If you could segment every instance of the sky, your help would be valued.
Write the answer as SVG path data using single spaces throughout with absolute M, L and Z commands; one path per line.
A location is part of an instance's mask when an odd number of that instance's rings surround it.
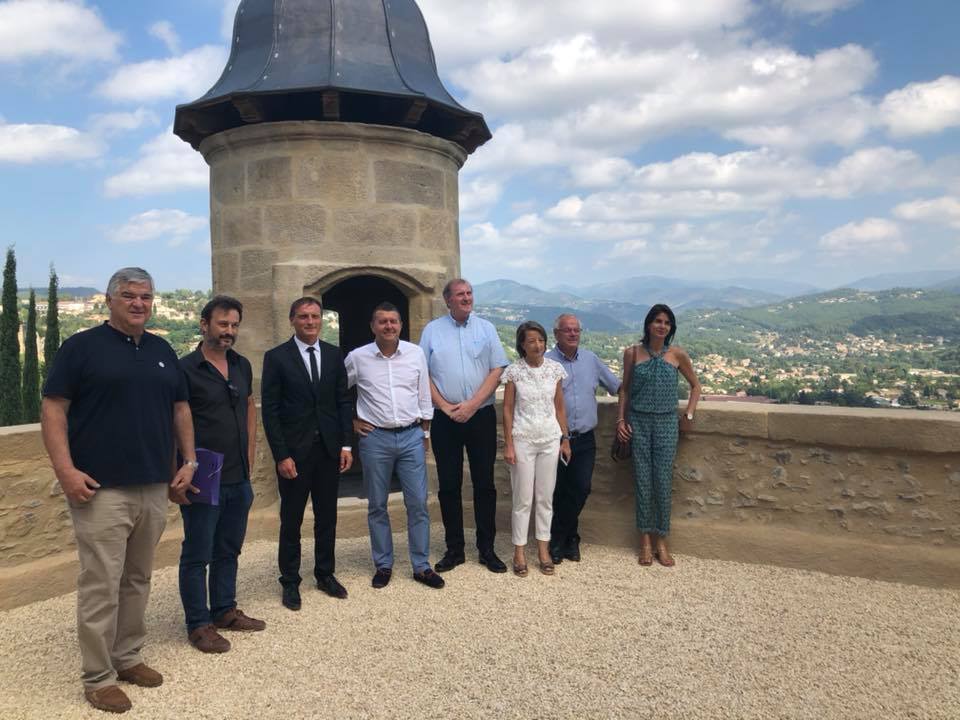
M 960 268 L 960 42 L 960 4 L 952 0 L 452 0 L 421 0 L 443 81 L 463 105 L 484 114 L 495 137 L 469 157 L 460 177 L 462 270 L 475 283 L 504 277 L 544 288 L 604 282 L 637 275 L 660 275 L 698 281 L 759 277 L 803 282 L 826 288 L 878 273 Z M 114 268 L 141 265 L 153 273 L 159 289 L 210 288 L 208 170 L 201 156 L 172 134 L 174 107 L 204 95 L 224 69 L 237 0 L 0 0 L 0 244 L 16 246 L 19 285 L 45 286 L 52 261 L 64 285 L 103 287 Z

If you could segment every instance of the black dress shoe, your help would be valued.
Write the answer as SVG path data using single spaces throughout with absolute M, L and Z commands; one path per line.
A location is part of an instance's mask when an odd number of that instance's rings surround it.
M 445 572 L 450 570 L 457 566 L 465 563 L 465 555 L 462 553 L 453 553 L 449 551 L 443 556 L 443 558 L 435 564 L 435 570 L 438 572 Z
M 445 582 L 437 573 L 430 569 L 428 569 L 420 573 L 414 573 L 413 577 L 416 581 L 435 589 L 444 588 Z
M 317 588 L 334 598 L 343 599 L 347 598 L 348 593 L 345 587 L 332 575 L 317 577 Z
M 568 543 L 564 554 L 562 555 L 567 559 L 576 562 L 581 562 L 580 544 L 580 540 L 579 536 L 574 536 Z
M 293 611 L 299 611 L 301 608 L 301 599 L 298 587 L 294 585 L 283 586 L 282 593 L 282 605 Z
M 390 582 L 392 574 L 392 568 L 378 568 L 372 580 L 372 587 L 376 589 L 381 589 L 387 585 Z
M 552 561 L 554 565 L 559 564 L 564 560 L 565 552 L 560 546 L 551 544 L 549 548 L 549 552 Z
M 493 550 L 488 550 L 490 551 L 481 552 L 479 556 L 479 562 L 492 572 L 497 573 L 507 573 L 507 565 L 497 556 Z

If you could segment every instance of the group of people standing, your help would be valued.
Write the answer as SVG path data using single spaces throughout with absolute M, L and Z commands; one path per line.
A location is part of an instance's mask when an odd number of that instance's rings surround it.
M 548 351 L 546 329 L 532 321 L 517 328 L 517 360 L 510 364 L 494 326 L 473 313 L 473 287 L 464 279 L 454 279 L 442 291 L 449 313 L 427 324 L 418 345 L 401 340 L 402 315 L 390 302 L 377 305 L 369 322 L 374 341 L 343 356 L 339 348 L 321 341 L 322 305 L 315 297 L 294 300 L 289 313 L 293 337 L 264 354 L 261 388 L 263 426 L 276 469 L 280 506 L 278 565 L 282 605 L 300 610 L 301 527 L 308 499 L 314 514 L 314 576 L 318 589 L 337 599 L 349 594 L 334 574 L 338 481 L 359 454 L 367 491 L 374 588 L 384 588 L 393 576 L 394 552 L 387 504 L 393 478 L 399 479 L 405 505 L 413 580 L 437 590 L 445 585 L 442 575 L 467 561 L 462 498 L 464 451 L 470 468 L 479 563 L 497 574 L 509 570 L 495 552 L 497 432 L 494 392 L 505 381 L 503 412 L 504 457 L 511 474 L 513 573 L 527 576 L 525 549 L 533 513 L 540 572 L 551 575 L 563 560 L 580 561 L 579 515 L 589 494 L 596 453 L 597 387 L 620 396 L 617 433 L 632 444 L 637 485 L 637 523 L 641 533 L 640 564 L 673 564 L 663 539 L 669 530 L 671 473 L 676 443 L 677 372 L 692 385 L 686 418 L 695 411 L 700 389 L 686 352 L 669 344 L 677 327 L 670 308 L 656 306 L 647 319 L 643 343 L 625 352 L 623 383 L 592 352 L 579 347 L 581 326 L 575 315 L 560 315 L 554 327 L 555 346 Z M 222 631 L 264 631 L 266 622 L 246 615 L 236 604 L 237 568 L 251 505 L 257 422 L 251 363 L 234 349 L 244 313 L 240 301 L 216 295 L 200 312 L 201 343 L 179 361 L 167 342 L 144 330 L 152 311 L 154 287 L 150 274 L 139 268 L 125 268 L 112 275 L 106 293 L 109 321 L 67 339 L 57 354 L 44 389 L 42 436 L 71 511 L 80 559 L 77 618 L 85 698 L 98 709 L 121 713 L 132 707 L 118 680 L 152 688 L 164 682 L 161 674 L 144 663 L 142 652 L 154 549 L 165 525 L 168 498 L 179 505 L 185 530 L 178 577 L 189 641 L 202 652 L 221 653 L 231 648 Z M 443 557 L 430 567 L 426 453 L 432 448 L 436 464 L 446 549 Z M 218 503 L 198 502 L 194 480 L 200 448 L 222 454 Z

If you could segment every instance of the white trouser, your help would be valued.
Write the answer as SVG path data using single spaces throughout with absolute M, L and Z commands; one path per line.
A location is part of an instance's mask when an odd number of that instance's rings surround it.
M 557 437 L 545 443 L 531 443 L 515 439 L 514 446 L 516 457 L 516 464 L 510 467 L 512 495 L 512 540 L 514 545 L 523 546 L 527 543 L 530 520 L 531 506 L 535 506 L 535 535 L 537 540 L 549 541 L 551 537 L 552 505 L 553 494 L 556 483 L 556 472 L 559 455 L 560 438 Z

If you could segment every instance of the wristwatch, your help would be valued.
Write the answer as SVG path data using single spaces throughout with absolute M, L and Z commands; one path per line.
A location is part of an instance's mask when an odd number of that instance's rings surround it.
M 431 434 L 430 430 L 423 430 L 423 436 L 425 439 L 429 439 L 431 435 Z
M 693 421 L 694 417 L 693 413 L 687 412 L 685 416 L 688 421 Z
M 195 460 L 187 460 L 183 462 L 185 463 L 183 464 L 193 467 L 194 469 L 195 470 L 199 468 L 199 462 Z

